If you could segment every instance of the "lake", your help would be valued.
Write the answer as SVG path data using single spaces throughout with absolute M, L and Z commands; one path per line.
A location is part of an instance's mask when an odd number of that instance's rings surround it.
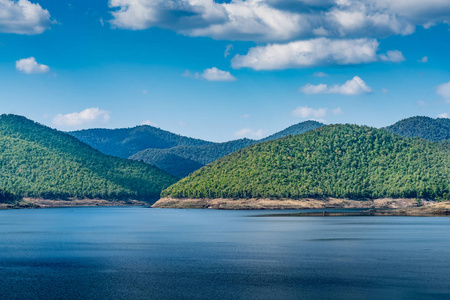
M 450 217 L 366 217 L 362 216 L 330 217 L 254 217 L 275 212 L 261 211 L 188 210 L 154 209 L 139 207 L 93 207 L 89 208 L 73 208 L 0 211 L 0 292 L 3 299 L 219 299 L 442 299 L 450 297 Z

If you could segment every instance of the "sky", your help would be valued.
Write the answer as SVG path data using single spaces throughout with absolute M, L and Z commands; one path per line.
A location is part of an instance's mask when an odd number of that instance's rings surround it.
M 327 124 L 348 123 L 382 127 L 411 116 L 450 117 L 450 0 L 232 0 L 224 1 L 202 0 L 70 0 L 0 0 L 0 113 L 19 114 L 51 127 L 66 131 L 88 128 L 119 128 L 147 124 L 184 135 L 214 141 L 224 141 L 245 137 L 259 139 L 305 120 L 317 120 Z

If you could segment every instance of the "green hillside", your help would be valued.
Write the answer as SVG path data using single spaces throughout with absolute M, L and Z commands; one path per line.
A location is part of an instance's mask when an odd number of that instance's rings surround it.
M 324 126 L 324 124 L 316 121 L 308 120 L 310 121 L 306 121 L 296 124 L 295 124 L 281 131 L 260 140 L 260 142 L 273 140 L 284 137 L 290 135 L 294 135 L 301 134 L 314 129 Z
M 173 175 L 179 178 L 184 177 L 207 164 L 233 152 L 255 143 L 256 141 L 248 139 L 241 139 L 222 143 L 216 143 L 208 145 L 196 146 L 180 146 L 167 149 L 146 149 L 131 156 L 130 159 L 138 160 L 155 165 Z
M 155 165 L 173 175 L 179 178 L 184 177 L 205 165 L 238 150 L 259 142 L 273 140 L 286 136 L 300 134 L 323 126 L 324 124 L 314 121 L 306 121 L 294 125 L 259 141 L 248 139 L 242 139 L 221 143 L 212 143 L 207 145 L 193 146 L 179 146 L 167 149 L 146 149 L 131 156 L 129 158 Z M 170 154 L 172 159 L 166 157 Z M 197 165 L 192 163 L 193 160 Z M 179 162 L 177 165 L 175 160 Z
M 213 143 L 201 140 L 187 137 L 176 134 L 155 127 L 144 125 L 132 128 L 112 129 L 90 129 L 68 132 L 73 136 L 85 143 L 105 154 L 112 155 L 117 157 L 126 158 L 140 151 L 151 148 L 154 149 L 164 149 L 182 145 L 205 145 Z
M 331 197 L 357 199 L 365 199 L 389 197 L 398 198 L 429 198 L 434 199 L 449 198 L 450 186 L 450 149 L 444 147 L 440 144 L 417 139 L 407 139 L 380 129 L 350 125 L 330 125 L 299 135 L 253 145 L 224 157 L 197 171 L 163 191 L 162 195 L 177 198 L 280 198 L 298 199 L 308 197 L 316 198 Z
M 175 180 L 172 176 L 157 168 L 146 164 L 105 155 L 67 134 L 39 124 L 20 116 L 12 115 L 0 115 L 0 189 L 18 196 L 25 197 L 64 198 L 140 199 L 156 198 L 162 189 L 172 184 Z
M 405 119 L 404 119 L 390 126 L 385 128 L 387 130 L 405 137 L 417 137 L 431 141 L 435 141 L 450 140 L 450 119 L 446 118 L 440 118 L 434 119 L 429 117 L 421 116 L 417 116 Z

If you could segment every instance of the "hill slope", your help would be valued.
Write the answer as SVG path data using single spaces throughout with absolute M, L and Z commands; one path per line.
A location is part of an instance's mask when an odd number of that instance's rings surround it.
M 14 115 L 0 115 L 0 188 L 15 195 L 26 197 L 63 198 L 141 199 L 156 198 L 162 189 L 172 184 L 175 180 L 172 176 L 157 168 L 143 163 L 118 158 L 105 155 L 67 134 L 36 123 L 23 117 Z
M 221 143 L 212 143 L 207 145 L 193 146 L 179 146 L 167 149 L 146 149 L 131 156 L 129 158 L 155 165 L 162 169 L 179 178 L 184 177 L 205 165 L 238 150 L 259 142 L 272 140 L 289 135 L 297 135 L 323 126 L 324 124 L 314 121 L 307 121 L 296 124 L 285 129 L 268 137 L 258 141 L 249 139 L 242 139 Z M 170 154 L 174 160 L 180 161 L 177 165 L 171 160 L 166 158 Z M 192 161 L 197 162 L 198 165 L 192 164 Z M 159 160 L 164 157 L 164 161 Z M 183 163 L 183 159 L 187 160 Z
M 111 129 L 90 129 L 68 132 L 71 135 L 83 142 L 100 151 L 105 154 L 112 155 L 117 157 L 126 158 L 138 152 L 148 148 L 159 149 L 164 149 L 182 145 L 205 145 L 213 143 L 197 139 L 186 137 L 176 134 L 154 127 L 146 125 L 142 125 L 133 128 Z
M 417 137 L 431 141 L 435 141 L 450 140 L 450 119 L 446 118 L 440 118 L 434 119 L 429 117 L 421 116 L 417 116 L 405 119 L 385 128 L 387 130 L 405 137 Z
M 333 197 L 355 199 L 369 199 L 389 197 L 398 198 L 429 198 L 433 199 L 448 198 L 450 190 L 450 150 L 439 144 L 416 139 L 406 139 L 383 130 L 353 125 L 330 125 L 302 134 L 254 145 L 238 151 L 202 168 L 163 191 L 162 195 L 173 198 L 287 198 L 291 199 Z

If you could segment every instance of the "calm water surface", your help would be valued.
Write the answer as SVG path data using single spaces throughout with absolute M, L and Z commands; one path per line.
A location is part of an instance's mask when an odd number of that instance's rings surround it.
M 31 210 L 18 210 L 0 211 L 0 291 L 2 299 L 138 299 L 354 299 L 450 299 L 450 218 L 440 217 L 255 217 L 268 211 L 229 211 L 152 209 L 140 207 L 98 207 Z

